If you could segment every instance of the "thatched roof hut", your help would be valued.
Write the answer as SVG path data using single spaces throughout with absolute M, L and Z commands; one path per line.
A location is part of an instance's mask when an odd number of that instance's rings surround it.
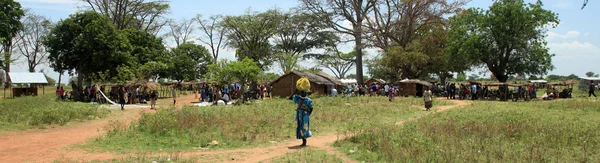
M 306 77 L 310 80 L 311 87 L 310 91 L 313 93 L 323 94 L 327 94 L 327 95 L 331 94 L 331 89 L 335 87 L 335 88 L 342 87 L 342 85 L 340 81 L 334 78 L 331 78 L 323 75 L 315 74 L 307 72 L 296 71 L 292 71 L 283 75 L 276 80 L 270 83 L 273 87 L 273 93 L 272 91 L 273 96 L 286 97 L 290 96 L 295 92 L 296 88 L 296 81 L 302 77 Z
M 376 84 L 385 84 L 386 82 L 385 80 L 376 78 L 372 78 L 368 80 L 365 82 L 365 84 L 370 85 L 375 83 Z
M 425 88 L 431 88 L 432 86 L 432 84 L 428 82 L 419 80 L 417 79 L 407 79 L 403 80 L 394 82 L 395 85 L 399 85 L 402 90 L 399 94 L 401 95 L 399 96 L 416 96 L 421 97 Z

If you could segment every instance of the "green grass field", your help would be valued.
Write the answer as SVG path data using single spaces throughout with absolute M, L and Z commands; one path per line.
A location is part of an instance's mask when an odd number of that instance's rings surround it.
M 253 146 L 267 144 L 271 141 L 280 142 L 284 140 L 292 139 L 295 134 L 295 125 L 294 118 L 296 105 L 290 100 L 282 99 L 269 100 L 259 101 L 251 105 L 235 106 L 187 107 L 180 109 L 164 109 L 154 114 L 145 114 L 138 120 L 128 127 L 120 126 L 116 124 L 111 126 L 109 133 L 92 141 L 86 146 L 95 150 L 116 151 L 168 151 L 191 150 L 207 146 L 213 140 L 220 143 L 210 147 L 211 149 L 220 148 L 233 148 Z M 374 125 L 390 123 L 427 113 L 411 105 L 421 105 L 420 98 L 407 98 L 389 103 L 385 97 L 371 98 L 367 97 L 349 98 L 340 98 L 325 97 L 313 99 L 315 111 L 311 117 L 311 132 L 315 135 L 334 133 L 357 134 Z M 447 101 L 436 101 L 437 105 L 447 104 Z
M 104 117 L 110 112 L 106 110 L 98 110 L 98 105 L 92 105 L 87 103 L 65 102 L 56 102 L 54 95 L 45 94 L 47 95 L 22 97 L 11 99 L 2 99 L 0 103 L 0 130 L 8 130 L 34 128 L 38 128 L 53 124 L 64 125 L 71 121 L 94 119 L 98 117 Z
M 536 101 L 524 103 L 475 101 L 474 105 L 450 110 L 407 123 L 400 127 L 388 125 L 379 125 L 375 132 L 365 133 L 340 142 L 336 142 L 335 146 L 356 160 L 370 162 L 596 162 L 600 161 L 600 155 L 597 149 L 600 147 L 600 104 L 594 99 L 584 98 L 553 101 Z M 358 151 L 352 153 L 348 152 L 356 147 Z

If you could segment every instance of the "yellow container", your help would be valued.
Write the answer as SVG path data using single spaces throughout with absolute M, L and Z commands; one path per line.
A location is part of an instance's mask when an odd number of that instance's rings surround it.
M 307 77 L 303 77 L 298 80 L 297 80 L 296 84 L 296 88 L 300 91 L 309 91 L 310 89 L 310 82 Z

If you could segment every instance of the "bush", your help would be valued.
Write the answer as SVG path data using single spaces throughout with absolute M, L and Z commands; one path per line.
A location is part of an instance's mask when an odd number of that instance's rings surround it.
M 102 117 L 108 114 L 107 110 L 99 111 L 97 110 L 98 106 L 84 103 L 56 102 L 52 95 L 45 95 L 43 96 L 33 96 L 21 97 L 13 99 L 4 99 L 0 105 L 0 123 L 2 123 L 0 129 L 21 129 L 53 124 L 65 125 L 67 123 L 75 120 L 94 119 L 97 117 Z

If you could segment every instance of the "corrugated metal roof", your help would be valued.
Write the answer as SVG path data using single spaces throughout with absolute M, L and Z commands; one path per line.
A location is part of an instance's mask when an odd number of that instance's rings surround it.
M 357 80 L 355 79 L 340 79 L 341 82 L 345 84 L 353 84 L 357 83 Z
M 528 82 L 537 83 L 547 83 L 547 81 L 545 80 L 531 80 Z
M 597 81 L 595 80 L 600 80 L 600 78 L 598 77 L 580 77 L 580 79 L 588 80 L 592 80 Z
M 46 79 L 44 74 L 42 73 L 25 73 L 13 72 L 9 72 L 10 81 L 15 84 L 47 84 L 48 82 Z

